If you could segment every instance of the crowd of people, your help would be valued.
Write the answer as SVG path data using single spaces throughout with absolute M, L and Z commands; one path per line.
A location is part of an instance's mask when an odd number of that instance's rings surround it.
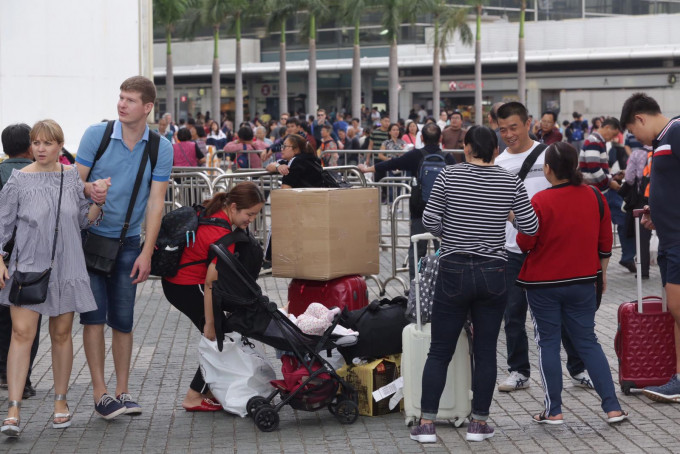
M 208 145 L 240 168 L 260 168 L 282 175 L 282 188 L 323 187 L 323 167 L 349 163 L 379 179 L 395 171 L 414 177 L 426 156 L 439 155 L 445 164 L 424 204 L 411 206 L 411 234 L 430 232 L 442 240 L 432 314 L 432 340 L 422 380 L 422 419 L 411 430 L 411 438 L 421 442 L 436 441 L 435 421 L 449 363 L 466 320 L 471 319 L 474 329 L 472 352 L 474 359 L 472 412 L 466 440 L 479 442 L 495 434 L 487 421 L 496 384 L 497 342 L 502 325 L 506 336 L 508 374 L 496 386 L 499 392 L 515 392 L 529 387 L 531 368 L 526 327 L 527 311 L 533 318 L 545 407 L 530 418 L 538 424 L 563 424 L 560 345 L 564 345 L 572 385 L 596 390 L 608 423 L 617 423 L 629 418 L 617 399 L 609 365 L 595 334 L 595 315 L 604 291 L 613 238 L 611 224 L 617 225 L 622 248 L 621 266 L 649 278 L 649 232 L 655 228 L 659 238 L 658 261 L 672 316 L 680 330 L 680 213 L 673 197 L 680 188 L 680 119 L 665 118 L 655 100 L 639 93 L 626 100 L 620 118 L 593 119 L 591 128 L 576 111 L 572 122 L 559 129 L 555 112 L 545 112 L 535 124 L 525 106 L 517 102 L 493 104 L 488 115 L 489 126 L 464 127 L 464 114 L 443 111 L 437 121 L 414 109 L 415 118 L 394 121 L 373 108 L 364 121 L 337 113 L 332 123 L 322 108 L 310 120 L 282 113 L 278 121 L 269 116 L 233 127 L 210 120 L 208 114 L 175 126 L 170 113 L 160 117 L 157 134 L 146 125 L 157 94 L 152 81 L 138 75 L 122 82 L 118 104 L 118 120 L 93 125 L 84 132 L 73 166 L 63 153 L 64 135 L 54 120 L 12 125 L 2 132 L 3 149 L 9 158 L 0 164 L 0 290 L 0 335 L 0 359 L 0 383 L 9 386 L 9 409 L 0 431 L 15 438 L 21 432 L 20 403 L 35 393 L 29 380 L 42 316 L 49 317 L 54 383 L 53 428 L 68 428 L 73 417 L 66 401 L 73 359 L 71 331 L 76 312 L 83 327 L 83 342 L 92 382 L 94 411 L 106 420 L 143 411 L 129 389 L 136 285 L 148 279 L 172 167 L 205 165 Z M 194 247 L 185 249 L 178 274 L 161 281 L 166 298 L 210 340 L 216 337 L 211 291 L 218 272 L 208 253 L 209 245 L 226 235 L 222 226 L 200 226 Z M 207 216 L 225 222 L 232 229 L 246 230 L 267 200 L 253 183 L 243 183 L 204 202 Z M 187 411 L 219 411 L 198 369 L 182 404 Z M 640 271 L 635 267 L 631 224 L 633 208 L 647 208 Z M 644 389 L 645 396 L 664 402 L 680 402 L 680 375 L 674 375 L 666 385 Z M 105 324 L 111 327 L 116 391 L 110 393 L 105 378 Z M 426 249 L 419 245 L 408 254 L 422 256 Z M 140 245 L 141 223 L 145 222 L 145 243 Z

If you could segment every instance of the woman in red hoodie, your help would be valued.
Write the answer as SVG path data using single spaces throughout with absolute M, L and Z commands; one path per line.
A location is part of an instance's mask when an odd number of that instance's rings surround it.
M 606 269 L 611 252 L 612 234 L 610 211 L 600 192 L 594 188 L 582 184 L 582 176 L 578 168 L 579 157 L 575 148 L 565 142 L 558 142 L 545 149 L 544 173 L 552 187 L 536 194 L 531 201 L 539 221 L 539 231 L 533 236 L 518 233 L 517 240 L 519 247 L 528 254 L 517 281 L 525 290 L 535 329 L 535 339 L 539 352 L 540 368 L 545 395 L 545 410 L 533 417 L 534 422 L 546 424 L 563 424 L 561 404 L 562 374 L 560 355 L 561 327 L 566 329 L 579 355 L 583 359 L 594 386 L 602 401 L 601 407 L 607 414 L 607 422 L 614 423 L 627 419 L 628 414 L 622 410 L 617 398 L 608 362 L 594 332 L 597 304 L 596 285 L 598 273 L 602 273 L 602 290 L 606 289 Z

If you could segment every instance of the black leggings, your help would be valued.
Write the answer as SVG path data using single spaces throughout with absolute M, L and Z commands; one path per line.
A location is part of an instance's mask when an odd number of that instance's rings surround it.
M 202 334 L 205 320 L 203 290 L 204 285 L 180 285 L 171 283 L 163 278 L 162 285 L 165 296 L 171 304 L 181 312 L 186 315 L 199 330 Z M 204 395 L 208 390 L 199 366 L 190 385 L 191 389 Z

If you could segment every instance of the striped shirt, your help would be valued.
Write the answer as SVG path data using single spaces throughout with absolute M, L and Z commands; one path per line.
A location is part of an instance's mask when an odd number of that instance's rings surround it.
M 498 166 L 480 166 L 466 163 L 448 166 L 437 177 L 423 215 L 423 224 L 428 231 L 442 239 L 441 256 L 460 253 L 507 260 L 505 249 L 505 237 L 506 221 L 511 210 L 514 212 L 519 230 L 531 236 L 538 231 L 538 221 L 530 202 L 524 185 L 517 176 Z
M 579 166 L 586 184 L 594 186 L 604 193 L 609 189 L 609 183 L 611 179 L 609 171 L 609 159 L 606 146 L 606 142 L 598 132 L 593 132 L 588 136 L 583 145 L 583 149 L 580 151 Z

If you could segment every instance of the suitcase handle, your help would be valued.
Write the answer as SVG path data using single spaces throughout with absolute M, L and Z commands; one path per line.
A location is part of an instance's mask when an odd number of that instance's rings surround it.
M 637 271 L 636 275 L 637 287 L 637 296 L 638 312 L 643 314 L 643 303 L 644 299 L 642 295 L 642 280 L 641 257 L 641 242 L 640 238 L 641 226 L 641 216 L 644 214 L 649 214 L 649 210 L 641 209 L 636 209 L 632 211 L 635 218 L 635 229 L 636 251 L 636 256 L 635 260 Z M 662 290 L 662 312 L 668 312 L 667 304 L 665 286 Z

